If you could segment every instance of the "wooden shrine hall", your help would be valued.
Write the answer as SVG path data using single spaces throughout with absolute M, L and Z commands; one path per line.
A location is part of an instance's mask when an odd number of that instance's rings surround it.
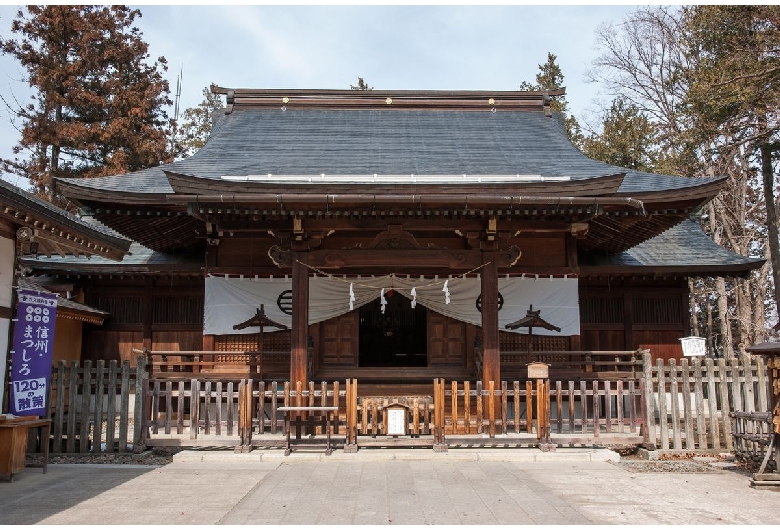
M 58 179 L 56 188 L 89 216 L 135 242 L 122 262 L 94 259 L 87 263 L 57 256 L 32 262 L 35 273 L 85 293 L 85 302 L 112 315 L 102 328 L 86 332 L 83 358 L 128 358 L 134 349 L 224 353 L 225 357 L 259 350 L 266 355 L 260 377 L 289 377 L 290 381 L 369 379 L 384 383 L 476 378 L 486 382 L 518 377 L 517 365 L 501 356 L 509 352 L 539 353 L 649 349 L 657 359 L 680 357 L 679 338 L 689 335 L 687 277 L 746 274 L 764 261 L 740 256 L 716 245 L 690 217 L 724 188 L 725 178 L 685 178 L 634 171 L 590 160 L 567 139 L 561 116 L 550 109 L 550 98 L 565 92 L 270 90 L 212 88 L 212 92 L 226 96 L 226 108 L 216 114 L 207 145 L 188 159 L 129 174 L 87 179 Z M 511 326 L 531 313 L 547 326 Z M 261 314 L 274 326 L 237 326 Z

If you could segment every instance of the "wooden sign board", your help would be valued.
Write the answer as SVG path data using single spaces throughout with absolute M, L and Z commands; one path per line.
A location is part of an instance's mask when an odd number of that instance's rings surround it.
M 681 343 L 684 357 L 697 356 L 706 356 L 706 339 L 702 337 L 691 336 L 678 339 L 682 342 Z
M 402 405 L 398 404 L 394 406 L 390 406 L 386 409 L 387 417 L 387 435 L 392 436 L 405 436 L 407 433 L 407 409 Z
M 528 379 L 547 379 L 549 376 L 549 365 L 539 362 L 535 362 L 527 365 L 528 373 L 527 375 Z

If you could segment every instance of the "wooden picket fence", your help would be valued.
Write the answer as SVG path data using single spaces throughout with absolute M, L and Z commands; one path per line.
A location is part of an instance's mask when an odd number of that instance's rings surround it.
M 643 362 L 644 399 L 648 417 L 648 441 L 661 449 L 735 450 L 732 412 L 763 413 L 769 411 L 768 394 L 768 382 L 765 363 L 760 356 L 749 356 L 734 357 L 731 361 L 694 358 L 690 362 L 685 357 L 678 362 L 672 359 L 666 365 L 659 358 L 654 365 L 649 355 L 644 355 Z M 757 432 L 757 424 L 742 423 L 740 436 L 754 436 Z
M 545 408 L 540 408 L 536 384 L 511 382 L 483 388 L 481 382 L 435 380 L 429 396 L 383 397 L 358 397 L 356 381 L 309 384 L 302 388 L 283 381 L 278 382 L 247 379 L 217 379 L 196 374 L 182 374 L 182 378 L 149 379 L 146 357 L 139 355 L 136 367 L 110 362 L 59 363 L 53 374 L 50 402 L 52 425 L 52 452 L 120 452 L 160 445 L 234 445 L 240 442 L 241 428 L 250 429 L 256 444 L 281 444 L 284 425 L 279 406 L 338 406 L 333 435 L 347 444 L 365 444 L 388 434 L 388 409 L 401 406 L 407 410 L 407 431 L 410 439 L 436 445 L 454 442 L 493 444 L 509 438 L 533 443 L 540 433 L 540 416 L 556 444 L 650 443 L 661 449 L 718 449 L 760 453 L 768 427 L 764 419 L 769 410 L 766 368 L 761 357 L 726 360 L 699 359 L 652 363 L 649 354 L 643 356 L 643 370 L 638 380 L 552 381 L 545 392 L 550 395 Z M 313 434 L 321 435 L 325 425 L 317 425 Z M 241 402 L 242 387 L 251 400 Z
M 276 438 L 263 438 L 265 444 L 279 445 L 282 441 L 278 434 L 284 434 L 284 420 L 277 408 L 284 406 L 335 406 L 345 410 L 344 400 L 348 392 L 340 389 L 339 382 L 316 384 L 312 381 L 305 390 L 299 383 L 293 390 L 289 382 L 267 382 L 248 379 L 228 380 L 170 379 L 147 381 L 141 443 L 145 446 L 160 446 L 173 445 L 188 446 L 237 445 L 244 429 L 250 429 L 255 440 L 267 434 Z M 345 420 L 334 422 L 333 435 L 343 433 Z M 324 434 L 325 424 L 317 424 L 314 434 Z M 248 396 L 248 400 L 242 403 L 242 396 Z
M 480 382 L 450 382 L 444 393 L 446 407 L 444 429 L 451 439 L 466 440 L 468 435 L 481 435 L 486 444 L 494 444 L 497 436 L 508 437 L 504 439 L 525 438 L 528 443 L 536 440 L 548 429 L 553 442 L 563 444 L 624 443 L 642 443 L 643 412 L 642 407 L 643 384 L 642 380 L 606 381 L 549 381 L 501 382 L 499 388 L 491 382 L 486 390 Z M 484 440 L 485 435 L 491 440 Z
M 132 368 L 128 360 L 120 365 L 115 361 L 110 361 L 107 367 L 104 361 L 97 361 L 93 367 L 92 362 L 88 360 L 81 365 L 75 361 L 68 365 L 62 360 L 53 372 L 49 405 L 50 410 L 52 442 L 51 450 L 55 453 L 94 452 L 125 452 L 133 449 L 133 435 L 140 430 L 134 428 L 134 411 L 139 408 L 140 403 L 130 397 L 142 395 L 138 391 L 139 372 L 143 377 L 143 364 Z

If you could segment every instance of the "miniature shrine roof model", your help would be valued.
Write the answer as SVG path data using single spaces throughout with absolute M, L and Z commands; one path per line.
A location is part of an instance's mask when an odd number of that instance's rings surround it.
M 222 235 L 262 229 L 272 233 L 302 221 L 310 233 L 320 226 L 325 234 L 337 224 L 347 229 L 370 228 L 372 219 L 426 230 L 423 221 L 446 220 L 462 224 L 464 236 L 473 222 L 494 218 L 498 230 L 568 230 L 577 237 L 577 250 L 582 268 L 612 269 L 618 272 L 644 267 L 686 271 L 701 264 L 703 273 L 742 274 L 761 265 L 763 260 L 745 258 L 717 246 L 689 217 L 703 204 L 715 197 L 727 183 L 725 177 L 689 178 L 634 171 L 589 159 L 567 139 L 561 115 L 550 109 L 551 97 L 564 94 L 564 89 L 542 92 L 510 91 L 391 91 L 230 89 L 212 86 L 212 92 L 226 96 L 227 107 L 216 114 L 213 129 L 205 146 L 189 158 L 134 173 L 87 179 L 57 179 L 56 188 L 103 224 L 144 246 L 144 252 L 191 255 Z

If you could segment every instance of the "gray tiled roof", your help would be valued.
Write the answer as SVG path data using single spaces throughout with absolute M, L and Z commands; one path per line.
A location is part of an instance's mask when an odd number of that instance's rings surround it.
M 58 294 L 58 309 L 69 309 L 101 317 L 105 317 L 110 315 L 110 313 L 92 307 L 66 298 Z M 28 278 L 20 278 L 18 281 L 18 288 L 33 290 L 45 293 L 53 293 L 37 283 L 33 280 Z M 110 263 L 116 263 L 109 260 L 104 260 Z
M 696 269 L 698 275 L 707 271 L 729 271 L 740 273 L 760 267 L 764 263 L 763 259 L 745 257 L 723 248 L 714 242 L 708 235 L 703 232 L 699 224 L 691 220 L 687 220 L 655 237 L 619 254 L 606 254 L 597 252 L 583 253 L 579 256 L 580 268 L 597 267 L 607 273 L 610 268 L 626 268 L 673 269 L 685 272 L 686 268 Z
M 50 257 L 26 258 L 22 262 L 36 271 L 56 271 L 82 273 L 100 272 L 108 269 L 117 273 L 124 271 L 141 273 L 168 272 L 198 272 L 204 263 L 202 254 L 195 255 L 164 253 L 152 250 L 136 242 L 133 242 L 127 255 L 119 262 L 114 261 L 100 257 L 93 257 L 87 260 L 68 256 L 64 257 L 54 255 Z
M 158 195 L 173 193 L 162 170 L 218 180 L 222 175 L 305 175 L 330 174 L 359 175 L 382 174 L 450 175 L 470 174 L 566 176 L 579 179 L 627 172 L 619 193 L 638 193 L 695 186 L 714 180 L 709 178 L 694 179 L 653 174 L 628 170 L 589 159 L 576 149 L 567 138 L 560 115 L 556 112 L 551 119 L 540 112 L 506 112 L 435 110 L 298 109 L 238 108 L 218 121 L 207 144 L 189 159 L 126 175 L 80 180 L 79 187 Z
M 116 248 L 126 250 L 129 246 L 130 240 L 104 225 L 84 220 L 1 179 L 0 180 L 0 199 L 22 208 L 31 214 L 44 216 L 51 222 L 57 223 L 64 227 L 75 231 L 87 238 L 95 238 Z

